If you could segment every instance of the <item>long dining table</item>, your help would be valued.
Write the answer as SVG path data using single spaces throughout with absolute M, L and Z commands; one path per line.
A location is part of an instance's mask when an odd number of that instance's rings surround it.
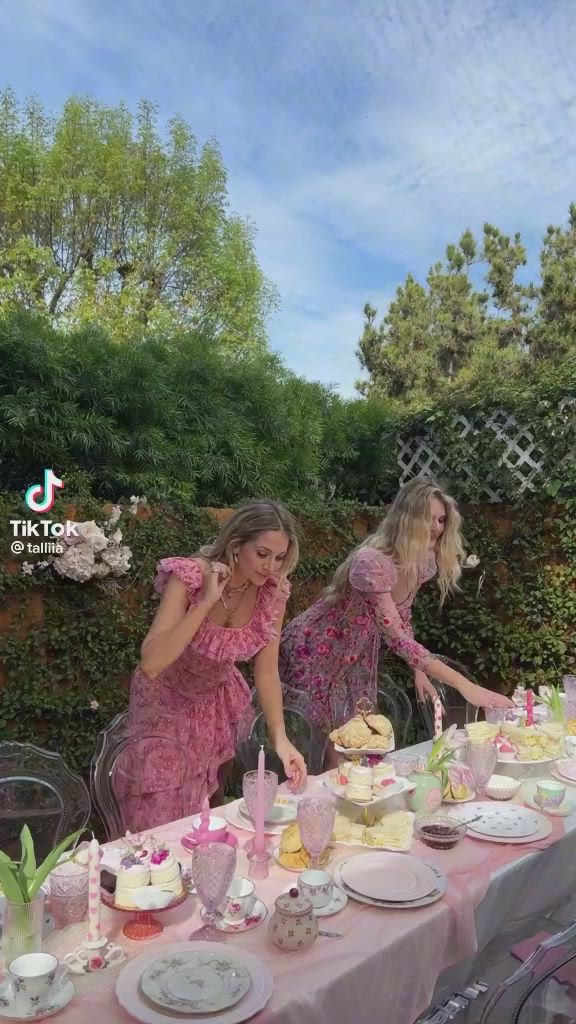
M 352 1024 L 359 1019 L 397 1024 L 412 1024 L 440 994 L 473 979 L 475 961 L 492 940 L 514 922 L 550 912 L 573 892 L 572 868 L 576 855 L 576 812 L 568 817 L 552 817 L 552 834 L 535 844 L 499 845 L 467 837 L 452 851 L 433 851 L 415 840 L 410 853 L 440 868 L 448 877 L 448 890 L 440 901 L 419 909 L 388 910 L 360 904 L 351 899 L 339 914 L 323 920 L 321 928 L 341 933 L 340 937 L 319 937 L 310 949 L 290 953 L 282 952 L 270 941 L 267 926 L 277 896 L 298 877 L 272 860 L 268 879 L 256 882 L 256 895 L 268 906 L 268 921 L 252 930 L 227 936 L 227 948 L 238 946 L 257 955 L 269 965 L 274 977 L 274 992 L 267 1006 L 251 1020 L 256 1024 Z M 121 967 L 73 978 L 77 995 L 57 1017 L 65 1024 L 84 1024 L 88 1021 L 127 1024 L 135 1020 L 117 1002 L 114 983 Z M 167 943 L 184 940 L 201 924 L 197 899 L 191 895 L 182 905 L 163 914 L 164 931 L 154 939 L 138 942 L 126 939 L 122 932 L 125 914 L 102 906 L 102 929 L 125 949 L 129 959 L 157 949 L 160 956 Z M 154 835 L 170 844 L 184 866 L 192 859 L 179 842 L 192 826 L 189 818 L 152 829 Z M 70 937 L 65 930 L 51 933 L 44 947 L 62 957 L 70 948 Z M 247 877 L 249 866 L 242 846 L 251 833 L 232 828 L 238 839 L 237 876 Z M 334 846 L 329 868 L 361 849 Z M 309 778 L 304 795 L 329 795 L 316 778 Z M 226 814 L 226 806 L 212 812 Z M 427 744 L 413 748 L 422 753 Z

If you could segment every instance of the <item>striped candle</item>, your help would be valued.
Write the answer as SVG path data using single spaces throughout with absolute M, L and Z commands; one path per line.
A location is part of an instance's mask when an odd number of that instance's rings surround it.
M 436 740 L 441 736 L 443 731 L 442 722 L 442 706 L 441 701 L 437 696 L 434 700 L 434 736 Z
M 93 836 L 89 848 L 89 888 L 88 911 L 88 934 L 87 938 L 89 943 L 99 943 L 101 939 L 100 928 L 100 870 L 101 850 L 97 839 Z

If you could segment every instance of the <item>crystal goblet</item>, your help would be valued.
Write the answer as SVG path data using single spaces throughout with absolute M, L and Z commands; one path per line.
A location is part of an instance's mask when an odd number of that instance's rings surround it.
M 198 897 L 203 906 L 201 916 L 205 924 L 190 935 L 190 939 L 195 938 L 210 941 L 226 941 L 225 936 L 213 926 L 218 914 L 218 909 L 231 884 L 236 868 L 236 849 L 225 843 L 212 843 L 197 846 L 192 855 L 192 864 L 191 873 Z
M 309 797 L 299 801 L 297 811 L 297 817 L 301 839 L 304 846 L 311 855 L 311 868 L 316 869 L 320 867 L 320 858 L 328 846 L 332 837 L 336 811 L 335 805 L 330 799 Z
M 477 797 L 481 799 L 485 798 L 486 786 L 493 773 L 497 762 L 498 752 L 496 745 L 493 741 L 482 743 L 470 743 L 466 757 L 466 761 L 472 773 L 474 787 Z

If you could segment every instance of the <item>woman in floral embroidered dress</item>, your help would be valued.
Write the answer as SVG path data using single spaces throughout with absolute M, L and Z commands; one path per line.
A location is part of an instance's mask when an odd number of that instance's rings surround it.
M 376 532 L 359 545 L 337 569 L 332 582 L 320 600 L 283 629 L 280 653 L 280 673 L 283 684 L 308 694 L 312 718 L 327 732 L 333 725 L 333 708 L 353 698 L 367 695 L 375 701 L 378 654 L 381 636 L 391 649 L 414 669 L 416 690 L 420 700 L 437 696 L 431 677 L 456 688 L 472 704 L 488 708 L 512 705 L 508 698 L 474 684 L 442 662 L 415 640 L 411 622 L 411 605 L 420 587 L 437 574 L 441 605 L 457 584 L 464 556 L 460 532 L 460 517 L 455 501 L 430 480 L 415 479 L 402 488 Z M 370 689 L 366 694 L 366 678 Z
M 155 586 L 163 598 L 141 649 L 141 662 L 132 679 L 129 710 L 134 716 L 134 732 L 168 734 L 188 752 L 193 779 L 186 808 L 182 806 L 178 760 L 166 754 L 166 745 L 150 740 L 138 767 L 122 773 L 117 788 L 129 829 L 145 829 L 195 812 L 218 787 L 218 770 L 235 756 L 235 728 L 250 698 L 250 690 L 236 663 L 254 658 L 255 687 L 277 753 L 294 788 L 300 787 L 307 771 L 302 757 L 287 739 L 283 717 L 281 685 L 278 673 L 278 651 L 282 621 L 289 592 L 287 577 L 298 561 L 298 544 L 295 520 L 281 503 L 265 499 L 248 501 L 233 514 L 216 539 L 192 558 L 165 558 L 159 564 Z

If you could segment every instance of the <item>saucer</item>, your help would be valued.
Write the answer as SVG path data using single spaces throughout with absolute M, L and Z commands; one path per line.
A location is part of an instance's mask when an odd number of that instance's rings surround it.
M 267 906 L 260 900 L 256 898 L 254 904 L 251 914 L 243 919 L 236 921 L 231 921 L 227 919 L 222 915 L 218 916 L 214 922 L 214 926 L 217 930 L 229 933 L 235 933 L 244 932 L 257 927 L 264 922 L 268 914 Z M 202 908 L 201 915 L 202 920 L 205 921 L 204 911 Z
M 576 811 L 576 794 L 567 790 L 566 794 L 561 804 L 556 809 L 541 809 L 534 799 L 534 795 L 536 790 L 537 781 L 527 780 L 523 785 L 521 792 L 521 798 L 527 805 L 547 815 L 564 817 Z
M 36 1021 L 54 1015 L 66 1007 L 75 994 L 75 987 L 71 981 L 66 981 L 52 998 L 52 1000 L 49 1005 L 30 1010 L 26 1013 L 18 1012 L 2 1005 L 2 989 L 0 989 L 0 1019 L 6 1019 Z
M 332 898 L 328 904 L 319 908 L 313 908 L 314 915 L 320 917 L 333 915 L 344 909 L 348 901 L 348 897 L 346 893 L 336 885 L 334 885 Z M 282 894 L 289 893 L 292 889 L 298 887 L 290 885 L 284 889 Z

